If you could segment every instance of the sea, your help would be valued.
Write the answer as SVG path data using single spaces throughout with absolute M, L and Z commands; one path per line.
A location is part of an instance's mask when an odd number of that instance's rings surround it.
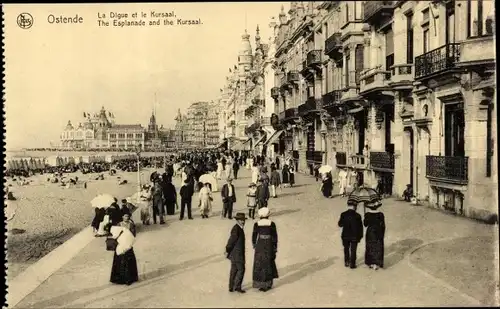
M 49 151 L 19 150 L 7 150 L 5 153 L 6 161 L 13 159 L 20 158 L 47 158 L 53 156 L 69 157 L 80 156 L 105 155 L 112 155 L 135 154 L 135 152 L 110 152 L 88 151 Z M 157 152 L 141 152 L 141 156 L 144 157 L 162 156 L 165 154 L 159 151 Z M 167 152 L 167 156 L 176 153 L 173 151 Z

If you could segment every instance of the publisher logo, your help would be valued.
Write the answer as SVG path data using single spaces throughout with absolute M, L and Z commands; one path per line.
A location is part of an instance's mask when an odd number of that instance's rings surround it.
M 20 28 L 24 29 L 28 29 L 32 27 L 33 23 L 33 18 L 31 14 L 27 13 L 22 13 L 18 15 L 17 19 L 17 23 Z

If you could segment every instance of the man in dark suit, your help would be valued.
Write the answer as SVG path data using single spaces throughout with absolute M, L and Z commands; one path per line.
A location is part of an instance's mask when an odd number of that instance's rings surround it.
M 238 173 L 239 168 L 240 166 L 237 159 L 235 159 L 233 165 L 233 169 L 234 179 L 237 179 Z
M 342 228 L 342 232 L 341 236 L 344 249 L 344 256 L 345 266 L 355 270 L 356 267 L 356 256 L 357 246 L 359 242 L 363 236 L 363 225 L 361 215 L 356 212 L 357 204 L 353 202 L 348 201 L 348 210 L 342 213 L 338 222 L 338 226 Z
M 194 189 L 192 184 L 190 183 L 189 179 L 186 179 L 183 186 L 181 187 L 180 191 L 181 201 L 181 205 L 180 220 L 183 220 L 185 211 L 185 207 L 187 210 L 188 219 L 193 219 L 192 216 L 191 208 L 192 202 L 192 197 L 194 193 Z
M 244 213 L 237 213 L 235 217 L 236 223 L 233 227 L 229 238 L 226 247 L 226 254 L 227 258 L 231 261 L 231 265 L 229 281 L 229 292 L 232 292 L 236 291 L 240 293 L 246 293 L 242 288 L 242 284 L 245 271 L 245 238 L 244 227 L 246 218 Z
M 227 178 L 227 183 L 223 185 L 221 192 L 221 194 L 223 205 L 223 216 L 225 219 L 226 215 L 229 219 L 232 219 L 233 204 L 236 202 L 235 188 L 232 184 L 232 180 L 231 178 Z

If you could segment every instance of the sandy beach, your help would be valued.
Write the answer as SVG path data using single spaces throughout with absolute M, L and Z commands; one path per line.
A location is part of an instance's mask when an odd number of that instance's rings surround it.
M 8 278 L 14 278 L 31 264 L 35 262 L 90 224 L 94 215 L 94 210 L 89 203 L 97 194 L 106 193 L 111 194 L 120 200 L 130 196 L 137 190 L 137 174 L 133 172 L 119 172 L 113 176 L 104 173 L 105 180 L 94 180 L 98 174 L 83 174 L 79 172 L 66 176 L 71 177 L 78 176 L 79 184 L 70 188 L 63 188 L 60 183 L 51 183 L 47 182 L 48 175 L 36 175 L 28 178 L 34 182 L 25 186 L 21 186 L 11 179 L 6 179 L 6 184 L 13 193 L 17 200 L 13 201 L 6 201 L 5 213 L 7 218 L 14 217 L 7 223 L 8 235 L 7 245 L 8 249 Z M 141 183 L 145 183 L 153 169 L 146 169 L 141 172 Z M 118 177 L 129 182 L 124 185 L 118 185 Z M 87 181 L 87 189 L 82 185 Z

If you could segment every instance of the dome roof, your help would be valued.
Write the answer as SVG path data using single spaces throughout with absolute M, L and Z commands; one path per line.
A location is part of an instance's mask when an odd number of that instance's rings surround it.
M 69 120 L 65 129 L 68 130 L 73 130 L 74 128 L 72 125 L 70 120 Z
M 242 40 L 240 48 L 239 55 L 251 55 L 252 53 L 252 49 L 250 41 L 250 36 L 245 29 L 245 33 L 242 36 Z

